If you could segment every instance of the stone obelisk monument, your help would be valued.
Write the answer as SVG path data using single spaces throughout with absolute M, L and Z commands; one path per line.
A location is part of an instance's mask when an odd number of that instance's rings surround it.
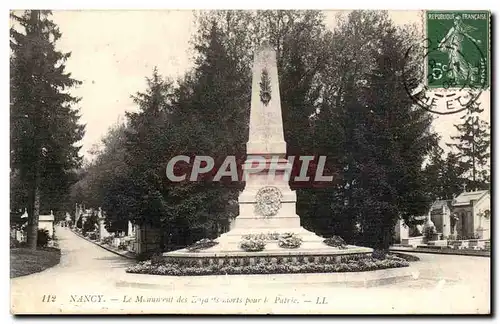
M 277 155 L 284 157 L 286 153 L 286 143 L 284 139 L 282 116 L 277 65 L 275 51 L 267 44 L 260 47 L 255 56 L 252 71 L 253 76 L 252 81 L 252 88 L 251 105 L 249 129 L 249 139 L 247 143 L 247 155 Z
M 300 219 L 295 210 L 296 196 L 295 192 L 291 191 L 288 182 L 284 176 L 286 171 L 291 171 L 291 166 L 285 158 L 286 150 L 286 144 L 284 137 L 276 57 L 276 53 L 267 43 L 256 52 L 252 71 L 253 75 L 249 131 L 249 138 L 247 144 L 247 160 L 243 166 L 244 174 L 246 170 L 245 188 L 239 198 L 240 215 L 235 219 L 234 229 L 251 229 L 285 230 L 300 227 Z M 262 170 L 257 173 L 251 169 L 257 169 L 260 163 Z
M 276 53 L 269 45 L 264 44 L 257 51 L 254 58 L 249 132 L 249 138 L 247 144 L 247 159 L 243 166 L 245 176 L 245 188 L 239 198 L 239 214 L 235 219 L 231 230 L 219 238 L 219 242 L 234 244 L 240 241 L 243 234 L 292 233 L 301 235 L 305 244 L 313 242 L 322 243 L 323 239 L 301 227 L 299 217 L 296 213 L 296 193 L 290 189 L 287 175 L 291 170 L 291 165 L 285 157 L 286 153 L 286 144 L 284 137 Z

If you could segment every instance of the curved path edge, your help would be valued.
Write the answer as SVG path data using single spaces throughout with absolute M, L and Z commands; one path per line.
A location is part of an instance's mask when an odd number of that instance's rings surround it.
M 274 284 L 288 284 L 307 283 L 308 285 L 315 284 L 326 284 L 339 286 L 348 288 L 371 287 L 396 283 L 412 279 L 414 271 L 411 267 L 396 268 L 358 272 L 313 273 L 285 274 L 222 275 L 196 276 L 177 276 L 138 274 L 129 274 L 126 279 L 117 281 L 116 285 L 119 287 L 130 287 L 139 288 L 160 289 L 191 286 L 192 287 L 199 287 L 206 286 L 208 281 L 212 285 L 216 286 L 225 285 L 229 286 L 243 282 L 248 285 L 254 286 L 260 284 L 268 286 Z
M 435 249 L 429 248 L 414 248 L 396 247 L 392 247 L 388 250 L 397 252 L 416 253 L 426 253 L 433 254 L 452 255 L 470 256 L 481 257 L 491 257 L 491 253 L 488 251 L 477 251 L 454 250 Z
M 86 237 L 75 231 L 71 230 L 72 234 L 73 233 L 79 237 L 102 248 L 117 255 L 122 256 L 122 257 L 135 260 L 136 256 L 132 253 L 128 251 L 123 252 L 121 251 L 116 250 L 108 246 L 95 241 L 91 240 Z

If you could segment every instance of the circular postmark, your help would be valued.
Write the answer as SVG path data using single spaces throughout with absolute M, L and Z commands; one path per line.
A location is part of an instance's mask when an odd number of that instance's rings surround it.
M 455 114 L 475 106 L 483 90 L 487 88 L 487 67 L 485 55 L 477 44 L 471 40 L 469 47 L 473 49 L 473 53 L 466 55 L 460 48 L 460 44 L 451 42 L 446 43 L 427 38 L 420 42 L 410 47 L 405 54 L 402 74 L 405 91 L 416 105 L 432 113 L 443 115 Z
M 259 189 L 256 195 L 256 201 L 255 210 L 256 214 L 267 217 L 276 215 L 281 207 L 282 203 L 282 193 L 278 188 L 269 186 Z

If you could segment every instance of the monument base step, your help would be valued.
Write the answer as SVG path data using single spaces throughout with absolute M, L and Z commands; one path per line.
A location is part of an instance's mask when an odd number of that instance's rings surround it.
M 299 236 L 302 240 L 301 249 L 320 249 L 326 246 L 323 242 L 325 239 L 319 236 L 314 233 L 307 230 L 302 227 L 297 227 L 293 228 L 282 228 L 278 231 L 273 228 L 257 228 L 247 229 L 237 228 L 223 234 L 215 240 L 220 244 L 206 250 L 215 252 L 218 251 L 239 251 L 241 250 L 239 246 L 242 240 L 245 235 L 262 235 L 260 234 L 268 235 L 270 234 L 276 236 L 276 234 L 292 233 Z M 266 242 L 266 250 L 283 250 L 278 245 L 278 239 L 267 239 Z
M 242 240 L 242 236 L 250 234 L 262 234 L 277 233 L 274 230 L 264 231 L 256 229 L 234 229 L 222 235 L 216 241 L 220 243 L 207 249 L 191 252 L 185 249 L 163 253 L 163 257 L 177 259 L 182 258 L 198 260 L 201 259 L 209 259 L 209 261 L 201 261 L 199 262 L 218 263 L 218 259 L 231 258 L 250 258 L 257 261 L 263 258 L 275 258 L 279 262 L 304 257 L 315 259 L 320 257 L 333 258 L 340 262 L 340 256 L 365 255 L 374 252 L 371 248 L 349 245 L 344 248 L 332 247 L 325 244 L 323 238 L 301 227 L 299 228 L 287 228 L 279 230 L 279 234 L 288 233 L 293 233 L 299 235 L 302 239 L 302 244 L 296 248 L 283 248 L 278 245 L 278 240 L 266 240 L 266 245 L 263 251 L 249 252 L 240 248 L 240 243 Z
M 188 264 L 204 266 L 230 264 L 239 265 L 252 265 L 264 262 L 271 262 L 277 264 L 294 264 L 304 262 L 310 263 L 325 262 L 343 263 L 351 259 L 361 258 L 371 254 L 373 250 L 370 248 L 354 246 L 349 246 L 343 249 L 326 246 L 321 249 L 305 249 L 301 247 L 294 249 L 266 249 L 262 251 L 254 252 L 247 252 L 240 249 L 231 251 L 219 251 L 215 252 L 206 250 L 195 252 L 190 252 L 186 250 L 180 250 L 164 253 L 163 256 L 166 260 L 173 263 Z

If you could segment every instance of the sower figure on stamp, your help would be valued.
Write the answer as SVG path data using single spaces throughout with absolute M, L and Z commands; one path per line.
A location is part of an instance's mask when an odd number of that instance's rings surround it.
M 447 52 L 449 60 L 449 72 L 454 80 L 458 82 L 469 78 L 473 76 L 473 66 L 463 57 L 462 50 L 464 37 L 467 37 L 472 43 L 480 44 L 481 41 L 470 36 L 469 32 L 476 30 L 475 27 L 465 24 L 462 20 L 460 16 L 456 16 L 454 22 L 454 26 L 450 28 L 446 36 L 441 41 L 438 48 L 443 52 Z

